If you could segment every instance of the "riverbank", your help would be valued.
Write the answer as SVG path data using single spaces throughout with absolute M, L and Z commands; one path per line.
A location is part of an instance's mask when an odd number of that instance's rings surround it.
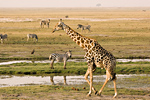
M 56 69 L 50 69 L 50 63 L 26 63 L 22 62 L 24 63 L 18 63 L 7 65 L 0 65 L 0 74 L 3 75 L 74 75 L 72 74 L 82 75 L 86 73 L 87 69 L 87 63 L 85 62 L 67 62 L 67 69 L 63 69 L 63 63 L 54 63 L 54 68 Z M 117 74 L 150 74 L 150 66 L 149 68 L 150 62 L 117 62 L 116 71 Z M 97 68 L 94 74 L 105 74 L 105 69 Z

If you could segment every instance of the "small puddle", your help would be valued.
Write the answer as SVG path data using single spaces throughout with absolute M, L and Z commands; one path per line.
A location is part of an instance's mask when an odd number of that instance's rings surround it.
M 0 78 L 0 87 L 6 87 L 17 86 L 21 86 L 38 85 L 78 85 L 82 84 L 87 83 L 85 79 L 84 80 L 84 75 L 72 76 L 43 76 L 45 77 L 39 76 L 15 76 L 1 75 Z M 145 77 L 150 79 L 150 74 L 128 74 L 130 75 L 122 74 L 118 74 L 117 77 L 117 88 L 148 88 L 150 87 L 149 80 L 143 84 L 143 82 L 142 84 L 143 78 L 141 77 Z M 94 75 L 93 77 L 93 81 L 94 83 L 103 84 L 105 80 L 106 75 Z M 113 82 L 109 82 L 108 85 L 108 87 L 112 87 L 113 89 Z M 137 79 L 136 83 L 130 80 L 125 80 L 128 79 Z
M 25 63 L 23 62 L 28 63 L 50 63 L 50 61 L 48 60 L 39 61 L 35 61 L 21 60 L 18 60 L 14 61 L 10 61 L 4 62 L 0 62 L 0 65 L 6 65 L 18 63 Z M 150 62 L 150 59 L 117 59 L 117 62 Z M 69 59 L 68 62 L 86 62 L 86 60 L 84 59 Z M 57 61 L 53 62 L 56 63 L 56 62 Z

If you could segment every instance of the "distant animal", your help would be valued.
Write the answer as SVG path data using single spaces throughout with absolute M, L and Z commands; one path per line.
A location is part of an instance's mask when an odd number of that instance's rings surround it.
M 5 35 L 0 34 L 1 43 L 3 43 L 3 40 L 6 39 L 7 39 L 7 34 L 3 34 Z
M 37 42 L 38 40 L 38 36 L 35 34 L 27 34 L 27 40 L 28 42 L 30 37 L 31 38 L 33 39 L 33 37 L 35 42 L 35 38 Z
M 63 66 L 65 70 L 66 68 L 66 63 L 69 58 L 71 58 L 72 54 L 70 50 L 64 54 L 52 53 L 49 57 L 49 59 L 51 62 L 50 66 L 51 64 L 51 69 L 54 69 L 53 64 L 55 60 L 58 62 L 64 62 L 64 66 Z
M 67 16 L 66 14 L 65 18 L 69 18 L 68 14 Z
M 50 19 L 47 20 L 42 20 L 40 23 L 41 28 L 44 28 L 44 24 L 45 26 L 46 24 L 49 29 Z
M 31 52 L 31 54 L 34 54 L 35 50 L 34 48 Z
M 89 25 L 85 26 L 80 24 L 76 25 L 78 26 L 77 29 L 81 28 L 82 31 L 88 29 L 90 31 L 91 26 Z

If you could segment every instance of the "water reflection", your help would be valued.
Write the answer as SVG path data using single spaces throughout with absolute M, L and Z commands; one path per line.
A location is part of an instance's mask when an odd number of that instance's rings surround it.
M 50 61 L 49 60 L 37 61 L 31 60 L 33 61 L 23 60 L 17 60 L 15 61 L 9 61 L 5 62 L 7 61 L 3 62 L 0 62 L 0 65 L 7 65 L 17 63 L 25 63 L 23 62 L 28 63 L 50 63 Z M 117 59 L 117 62 L 150 62 L 150 59 Z M 69 59 L 68 62 L 86 62 L 86 60 L 84 59 Z M 57 61 L 53 62 L 56 63 L 56 62 Z
M 15 76 L 1 75 L 0 78 L 0 87 L 20 86 L 37 85 L 78 85 L 87 84 L 86 80 L 84 79 L 84 75 L 68 76 L 36 76 Z M 124 74 L 117 74 L 117 88 L 149 88 L 150 86 L 150 74 L 128 74 L 130 75 Z M 94 84 L 98 84 L 102 85 L 104 83 L 106 75 L 95 75 L 94 74 L 93 79 Z M 114 83 L 110 82 L 106 84 L 109 88 L 113 88 L 113 84 Z
M 55 85 L 54 80 L 54 76 L 50 76 L 50 81 L 52 85 Z M 64 85 L 67 85 L 66 80 L 66 76 L 63 76 L 64 81 Z

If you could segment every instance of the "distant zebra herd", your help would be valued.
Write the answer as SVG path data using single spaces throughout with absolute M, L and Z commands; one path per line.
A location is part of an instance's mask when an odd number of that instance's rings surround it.
M 43 28 L 44 28 L 44 24 L 45 25 L 49 28 L 50 23 L 50 19 L 46 19 L 48 20 L 41 20 L 40 23 L 40 27 Z M 35 34 L 27 34 L 27 40 L 28 42 L 31 37 L 33 41 L 34 38 L 34 42 L 38 42 L 38 36 Z M 90 31 L 91 26 L 89 25 L 84 25 L 78 24 L 77 27 L 78 30 L 80 28 L 82 31 L 87 29 L 88 30 Z M 6 34 L 2 35 L 4 34 L 0 34 L 1 45 L 2 44 L 4 43 L 4 39 L 7 39 L 8 37 L 8 35 Z M 61 18 L 60 21 L 62 20 Z M 61 26 L 60 27 L 61 29 Z
M 65 70 L 66 68 L 66 63 L 69 58 L 71 58 L 72 54 L 70 50 L 64 54 L 52 53 L 49 57 L 50 62 L 51 60 L 50 68 L 53 69 L 54 69 L 53 64 L 55 60 L 58 62 L 64 62 L 64 66 L 63 66 Z M 31 37 L 32 40 L 34 40 L 34 42 L 38 42 L 38 38 L 37 34 L 27 34 L 27 43 Z M 50 19 L 46 19 L 48 20 L 41 20 L 40 23 L 40 27 L 43 28 L 44 28 L 44 24 L 45 25 L 49 28 L 50 23 Z M 82 31 L 87 29 L 88 30 L 90 31 L 90 27 L 92 26 L 88 25 L 84 26 L 85 25 L 78 24 L 77 27 L 78 30 L 80 28 Z M 8 37 L 8 35 L 6 34 L 2 35 L 4 34 L 0 34 L 1 45 L 2 44 L 3 44 L 5 39 L 9 38 Z M 35 50 L 33 50 L 31 54 L 33 54 Z M 62 28 L 62 26 L 59 26 L 59 28 Z M 63 19 L 60 19 L 60 23 L 62 20 Z

